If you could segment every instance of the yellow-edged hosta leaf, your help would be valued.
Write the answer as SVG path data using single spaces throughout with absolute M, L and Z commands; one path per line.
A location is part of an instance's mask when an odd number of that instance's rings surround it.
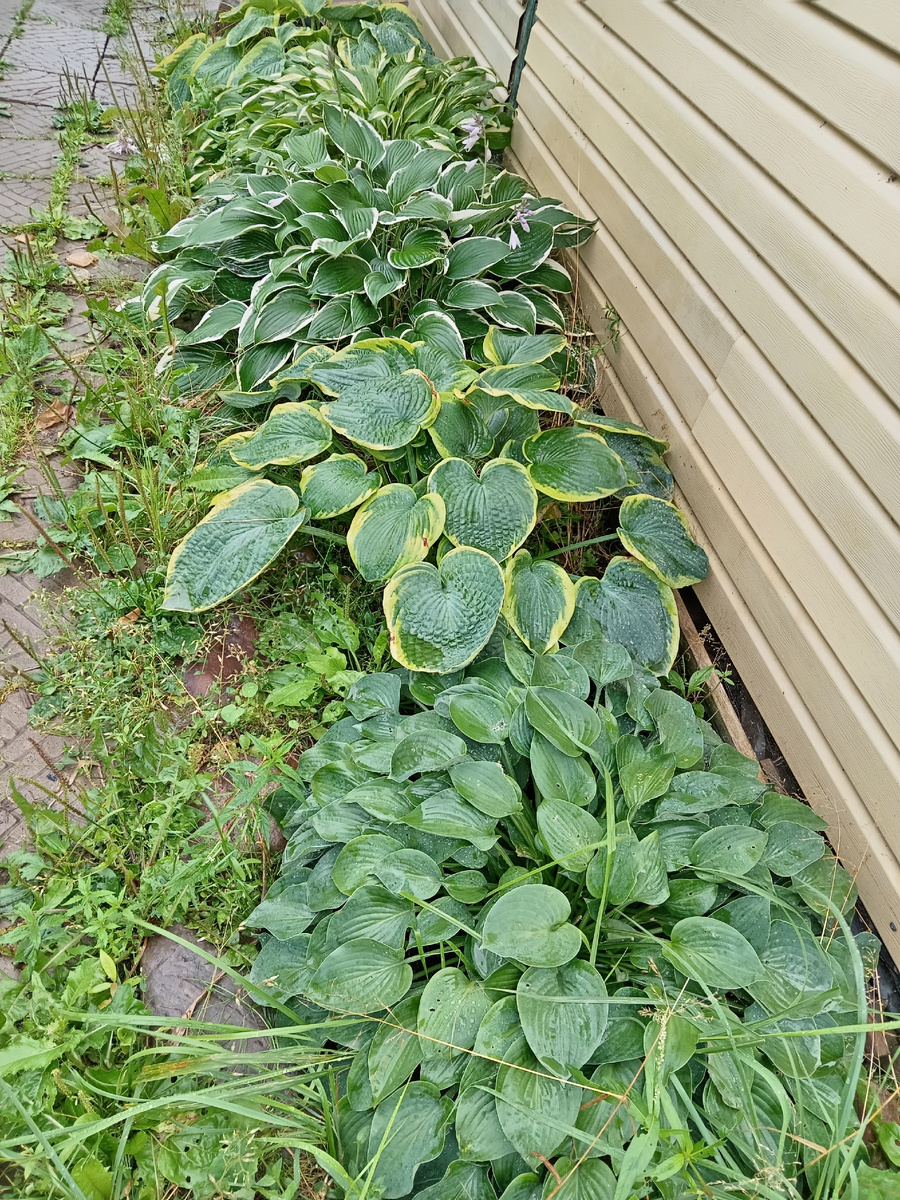
M 403 566 L 422 561 L 440 537 L 444 527 L 446 507 L 440 495 L 427 494 L 417 499 L 416 492 L 405 484 L 393 483 L 382 488 L 363 504 L 354 517 L 348 532 L 348 549 L 355 565 L 366 580 L 371 581 L 388 578 Z
M 535 562 L 528 551 L 520 550 L 508 564 L 505 571 L 505 593 L 503 613 L 510 625 L 526 645 L 536 653 L 544 653 L 556 646 L 559 638 L 569 624 L 575 609 L 575 588 L 564 569 L 548 560 Z
M 365 462 L 354 454 L 334 454 L 325 460 L 305 468 L 301 476 L 300 488 L 304 503 L 309 507 L 311 516 L 315 519 L 328 519 L 349 511 L 374 495 L 381 485 L 381 476 L 376 472 L 369 472 Z
M 276 405 L 268 418 L 251 436 L 235 442 L 230 448 L 232 458 L 240 465 L 257 471 L 268 465 L 291 465 L 313 458 L 328 448 L 332 439 L 331 428 L 309 404 L 292 402 Z
M 553 498 L 569 502 L 586 502 L 608 496 L 627 484 L 628 477 L 623 463 L 600 436 L 570 426 L 550 429 L 529 438 L 524 447 L 525 454 L 530 461 L 529 475 L 536 488 Z
M 651 568 L 672 588 L 682 588 L 701 581 L 708 574 L 709 562 L 706 553 L 691 537 L 686 519 L 676 506 L 667 501 L 645 494 L 626 497 L 620 508 L 618 534 L 623 546 L 636 558 Z
M 217 497 L 209 512 L 175 549 L 168 565 L 163 608 L 172 611 L 204 611 L 229 598 L 257 577 L 279 553 L 306 518 L 308 510 L 301 507 L 293 489 L 262 479 L 254 479 Z

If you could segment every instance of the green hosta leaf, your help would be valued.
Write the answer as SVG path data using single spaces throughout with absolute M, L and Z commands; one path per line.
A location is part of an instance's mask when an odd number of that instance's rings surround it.
M 538 1164 L 535 1155 L 551 1160 L 567 1136 L 567 1131 L 575 1126 L 583 1094 L 580 1088 L 564 1081 L 551 1078 L 528 1048 L 523 1038 L 508 1054 L 509 1065 L 501 1067 L 498 1076 L 497 1111 L 501 1126 L 508 1139 L 526 1162 Z M 533 890 L 529 887 L 517 890 L 524 892 Z
M 364 461 L 354 454 L 334 454 L 324 461 L 305 468 L 302 473 L 300 483 L 301 494 L 314 519 L 328 519 L 352 510 L 375 494 L 381 486 L 381 476 L 376 472 L 369 472 Z
M 589 1059 L 602 1040 L 607 1026 L 608 1008 L 608 993 L 602 976 L 587 962 L 576 960 L 554 969 L 528 968 L 517 983 L 517 1005 L 524 1033 L 531 1050 L 540 1062 L 556 1075 L 567 1075 L 570 1068 L 581 1068 Z
M 526 645 L 535 653 L 542 654 L 554 648 L 571 620 L 575 606 L 575 588 L 565 571 L 550 561 L 534 561 L 527 550 L 520 550 L 508 564 L 505 573 L 506 586 L 503 613 L 510 625 Z
M 829 917 L 831 913 L 826 901 L 830 900 L 842 912 L 848 911 L 856 901 L 857 890 L 849 873 L 833 858 L 820 858 L 792 876 L 792 885 L 810 908 L 824 917 Z
M 669 754 L 664 745 L 645 747 L 637 736 L 627 736 L 619 739 L 616 745 L 616 756 L 620 783 L 629 809 L 635 812 L 641 805 L 666 794 L 673 777 L 676 765 L 674 755 Z
M 296 494 L 289 488 L 254 479 L 216 498 L 209 513 L 177 546 L 168 564 L 163 609 L 171 611 L 203 611 L 232 596 L 261 574 L 305 521 L 308 510 L 300 507 Z
M 497 262 L 506 257 L 509 252 L 509 246 L 502 239 L 491 237 L 469 237 L 454 243 L 448 255 L 445 277 L 451 280 L 470 280 L 482 274 Z
M 361 937 L 366 937 L 390 946 L 398 950 L 402 948 L 407 929 L 414 923 L 415 913 L 411 902 L 375 884 L 369 884 L 356 889 L 346 902 L 341 911 L 332 918 L 332 930 L 338 944 Z
M 497 365 L 522 365 L 541 362 L 564 349 L 567 343 L 564 336 L 557 334 L 523 335 L 509 333 L 497 327 L 492 327 L 484 338 L 484 352 L 487 360 Z
M 578 872 L 585 870 L 595 853 L 603 835 L 598 821 L 583 808 L 559 799 L 547 799 L 537 806 L 536 814 L 538 827 L 551 857 L 567 870 Z
M 447 896 L 436 899 L 428 910 L 424 909 L 419 913 L 416 925 L 417 935 L 423 945 L 431 945 L 451 939 L 463 926 L 469 924 L 470 916 L 467 907 L 456 899 Z
M 314 914 L 306 904 L 306 884 L 301 884 L 286 887 L 274 897 L 263 900 L 244 921 L 244 925 L 254 929 L 261 928 L 266 929 L 276 938 L 280 940 L 293 939 L 303 932 L 314 920 Z
M 439 454 L 451 460 L 465 458 L 479 459 L 492 452 L 494 444 L 494 438 L 489 429 L 473 406 L 466 400 L 446 394 L 441 397 L 441 405 L 436 418 L 429 428 L 429 433 Z
M 479 1028 L 492 1003 L 480 982 L 470 981 L 462 971 L 453 967 L 446 967 L 432 975 L 422 995 L 418 1013 L 418 1031 L 427 1047 L 426 1054 L 456 1057 L 474 1046 Z
M 559 381 L 557 376 L 538 364 L 496 366 L 484 371 L 477 381 L 478 387 L 490 395 L 511 397 L 516 402 L 532 409 L 569 413 L 572 408 L 571 401 L 557 392 Z
M 576 604 L 597 620 L 606 639 L 624 645 L 634 660 L 659 675 L 668 675 L 678 650 L 679 630 L 676 606 L 671 589 L 643 564 L 624 557 L 616 557 L 608 564 L 601 583 L 587 576 L 576 584 Z
M 380 942 L 367 938 L 357 938 L 340 946 L 329 954 L 310 980 L 306 992 L 310 999 L 328 1009 L 343 1013 L 363 1014 L 390 1008 L 402 999 L 411 986 L 413 974 L 411 967 L 404 962 L 402 953 Z
M 414 228 L 405 235 L 400 247 L 396 247 L 388 251 L 388 263 L 396 269 L 405 270 L 420 268 L 438 261 L 447 253 L 448 244 L 445 235 L 439 231 L 425 228 Z
M 530 751 L 531 768 L 535 786 L 543 799 L 559 799 L 578 806 L 586 806 L 594 799 L 597 790 L 596 779 L 586 759 L 582 756 L 573 758 L 559 750 L 541 734 L 535 734 L 532 740 Z
M 541 1200 L 543 1189 L 540 1177 L 530 1172 L 526 1172 L 515 1177 L 502 1194 L 499 1200 Z
M 598 435 L 571 427 L 560 427 L 537 434 L 525 443 L 524 451 L 530 461 L 529 474 L 534 484 L 539 490 L 556 499 L 571 502 L 581 502 L 599 499 L 610 495 L 627 483 L 626 471 L 621 461 Z
M 388 1200 L 397 1200 L 408 1195 L 413 1189 L 416 1172 L 421 1164 L 437 1158 L 443 1148 L 447 1112 L 437 1087 L 417 1080 L 385 1098 L 376 1108 L 370 1131 L 367 1155 L 369 1161 L 378 1160 L 370 1177 L 372 1192 Z
M 461 548 L 448 552 L 438 568 L 424 562 L 402 568 L 390 580 L 384 594 L 384 609 L 391 638 L 391 653 L 401 665 L 416 671 L 445 673 L 459 669 L 471 662 L 487 642 L 499 616 L 504 593 L 503 577 L 499 565 L 487 553 L 469 548 Z
M 631 677 L 633 673 L 634 667 L 631 657 L 623 645 L 595 637 L 579 643 L 574 649 L 574 659 L 583 666 L 594 683 L 600 688 L 605 688 L 608 684 Z M 576 585 L 576 612 L 574 620 L 578 620 L 577 597 L 577 583 Z
M 334 884 L 344 895 L 351 895 L 358 887 L 375 882 L 371 877 L 375 875 L 376 869 L 387 857 L 403 848 L 402 843 L 395 838 L 379 834 L 369 834 L 354 839 L 346 844 L 340 851 L 332 868 L 331 875 Z
M 231 448 L 231 457 L 241 466 L 257 470 L 267 465 L 292 465 L 316 456 L 328 448 L 332 439 L 331 429 L 315 410 L 305 403 L 285 403 L 274 406 L 269 417 L 249 438 L 238 443 Z
M 662 946 L 663 956 L 685 975 L 708 986 L 729 989 L 745 988 L 763 976 L 763 965 L 747 939 L 735 929 L 711 918 L 699 916 L 680 920 L 672 930 L 670 941 Z
M 247 312 L 246 306 L 238 301 L 231 300 L 204 313 L 194 329 L 180 338 L 180 345 L 195 345 L 218 341 L 228 333 L 237 329 Z
M 713 872 L 728 878 L 743 876 L 760 861 L 766 849 L 768 835 L 765 831 L 737 825 L 728 825 L 711 829 L 699 837 L 692 847 L 690 853 L 691 861 L 698 870 Z
M 476 1084 L 462 1088 L 457 1105 L 455 1130 L 462 1160 L 478 1162 L 493 1162 L 515 1152 L 500 1125 L 494 1096 Z
M 369 1047 L 367 1063 L 372 1100 L 375 1105 L 407 1081 L 423 1058 L 423 1047 L 416 1033 L 420 1001 L 420 996 L 410 996 L 400 1002 L 379 1027 Z
M 562 892 L 543 884 L 531 884 L 501 895 L 485 919 L 482 936 L 483 948 L 503 958 L 510 958 L 531 966 L 554 967 L 563 965 L 576 956 L 582 944 L 578 930 L 567 921 L 571 910 L 569 902 Z
M 580 757 L 582 753 L 596 742 L 603 729 L 600 716 L 587 704 L 571 694 L 554 688 L 535 686 L 529 688 L 526 693 L 525 706 L 527 717 L 532 726 L 562 752 L 574 758 Z
M 669 887 L 664 859 L 661 852 L 659 834 L 656 830 L 641 841 L 626 822 L 619 822 L 616 828 L 616 845 L 608 887 L 608 902 L 617 906 L 633 903 L 659 905 L 669 897 Z M 599 897 L 603 895 L 606 878 L 607 854 L 605 848 L 601 848 L 587 870 L 586 883 L 591 894 Z
M 470 465 L 461 458 L 451 458 L 441 463 L 433 470 L 429 479 L 429 489 L 443 497 L 447 515 L 445 532 L 454 545 L 474 547 L 483 550 L 502 562 L 524 541 L 534 528 L 537 510 L 537 495 L 524 468 L 511 460 L 496 459 L 482 467 L 480 480 Z
M 682 588 L 701 581 L 708 574 L 709 562 L 705 551 L 692 540 L 684 515 L 672 503 L 649 495 L 634 495 L 624 499 L 619 512 L 619 537 L 626 550 L 653 570 L 672 588 Z
M 793 876 L 823 857 L 826 849 L 824 840 L 819 834 L 801 825 L 786 821 L 779 821 L 769 826 L 769 835 L 763 862 L 774 874 L 782 876 Z
M 485 815 L 464 801 L 454 788 L 448 788 L 424 799 L 421 804 L 411 810 L 404 819 L 404 823 L 413 828 L 444 837 L 462 839 L 485 851 L 492 848 L 499 836 L 495 829 L 495 819 Z
M 372 125 L 352 111 L 338 109 L 327 105 L 322 107 L 322 119 L 332 141 L 349 157 L 363 162 L 370 168 L 376 167 L 385 157 L 385 143 Z
M 580 1158 L 559 1158 L 553 1167 L 562 1182 L 559 1186 L 551 1176 L 547 1182 L 553 1186 L 544 1190 L 544 1196 L 553 1196 L 553 1200 L 615 1200 L 617 1178 L 606 1163 L 597 1158 L 584 1159 Z M 598 1141 L 601 1146 L 607 1139 L 602 1137 Z M 629 1126 L 634 1127 L 630 1120 Z
M 644 702 L 645 707 L 656 723 L 660 742 L 666 752 L 673 755 L 677 768 L 684 769 L 696 764 L 703 757 L 703 733 L 692 706 L 688 701 L 674 693 L 661 688 L 653 692 Z
M 367 581 L 387 579 L 403 566 L 424 560 L 443 532 L 445 513 L 444 502 L 440 495 L 430 494 L 417 498 L 413 489 L 403 484 L 394 483 L 383 487 L 360 507 L 354 516 L 348 534 L 348 549 L 355 565 Z
M 424 852 L 412 849 L 403 849 L 390 854 L 379 863 L 376 870 L 378 877 L 389 890 L 399 893 L 403 892 L 422 900 L 429 900 L 441 888 L 442 874 L 439 866 L 431 857 Z
M 417 1200 L 496 1200 L 496 1195 L 490 1183 L 487 1167 L 470 1162 L 457 1161 L 450 1164 L 442 1180 L 417 1193 Z
M 449 772 L 454 788 L 476 809 L 496 819 L 519 811 L 521 804 L 521 794 L 516 783 L 506 775 L 501 766 L 495 762 L 468 760 L 452 765 Z
M 336 401 L 322 405 L 322 415 L 336 431 L 368 449 L 389 450 L 407 445 L 418 433 L 421 427 L 433 421 L 439 409 L 440 401 L 423 376 L 416 372 L 408 372 L 397 376 L 377 379 L 344 388 Z

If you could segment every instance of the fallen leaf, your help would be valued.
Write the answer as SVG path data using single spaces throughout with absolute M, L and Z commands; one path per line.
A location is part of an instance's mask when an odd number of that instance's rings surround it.
M 26 244 L 34 243 L 36 240 L 36 236 L 28 233 L 19 233 L 14 239 L 17 243 Z
M 74 267 L 87 268 L 94 266 L 98 261 L 98 256 L 85 250 L 78 250 L 70 253 L 66 259 L 67 264 Z
M 40 430 L 47 430 L 61 424 L 67 424 L 73 416 L 73 406 L 61 399 L 57 399 L 43 412 L 35 419 L 35 427 Z

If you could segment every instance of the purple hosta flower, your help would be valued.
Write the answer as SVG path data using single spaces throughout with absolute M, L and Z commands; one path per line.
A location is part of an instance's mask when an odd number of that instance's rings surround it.
M 521 247 L 521 240 L 516 231 L 515 226 L 517 225 L 526 233 L 530 232 L 530 226 L 527 220 L 532 214 L 527 200 L 523 200 L 511 218 L 510 227 L 509 244 L 512 251 Z
M 471 151 L 484 134 L 484 129 L 485 125 L 484 116 L 478 113 L 460 122 L 460 129 L 467 134 L 462 146 L 466 152 Z

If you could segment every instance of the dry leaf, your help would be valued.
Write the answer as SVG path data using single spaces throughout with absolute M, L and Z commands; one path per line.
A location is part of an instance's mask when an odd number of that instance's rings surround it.
M 70 253 L 66 259 L 67 264 L 74 267 L 87 268 L 94 266 L 98 261 L 98 256 L 85 250 L 78 250 Z
M 19 233 L 14 239 L 17 243 L 26 244 L 34 243 L 36 240 L 36 236 L 28 233 Z
M 139 608 L 134 608 L 113 623 L 109 630 L 109 635 L 112 636 L 115 632 L 124 630 L 135 624 L 140 620 L 142 613 Z
M 73 416 L 73 406 L 62 399 L 57 399 L 43 412 L 36 418 L 35 425 L 38 430 L 47 430 L 61 424 L 67 424 Z

